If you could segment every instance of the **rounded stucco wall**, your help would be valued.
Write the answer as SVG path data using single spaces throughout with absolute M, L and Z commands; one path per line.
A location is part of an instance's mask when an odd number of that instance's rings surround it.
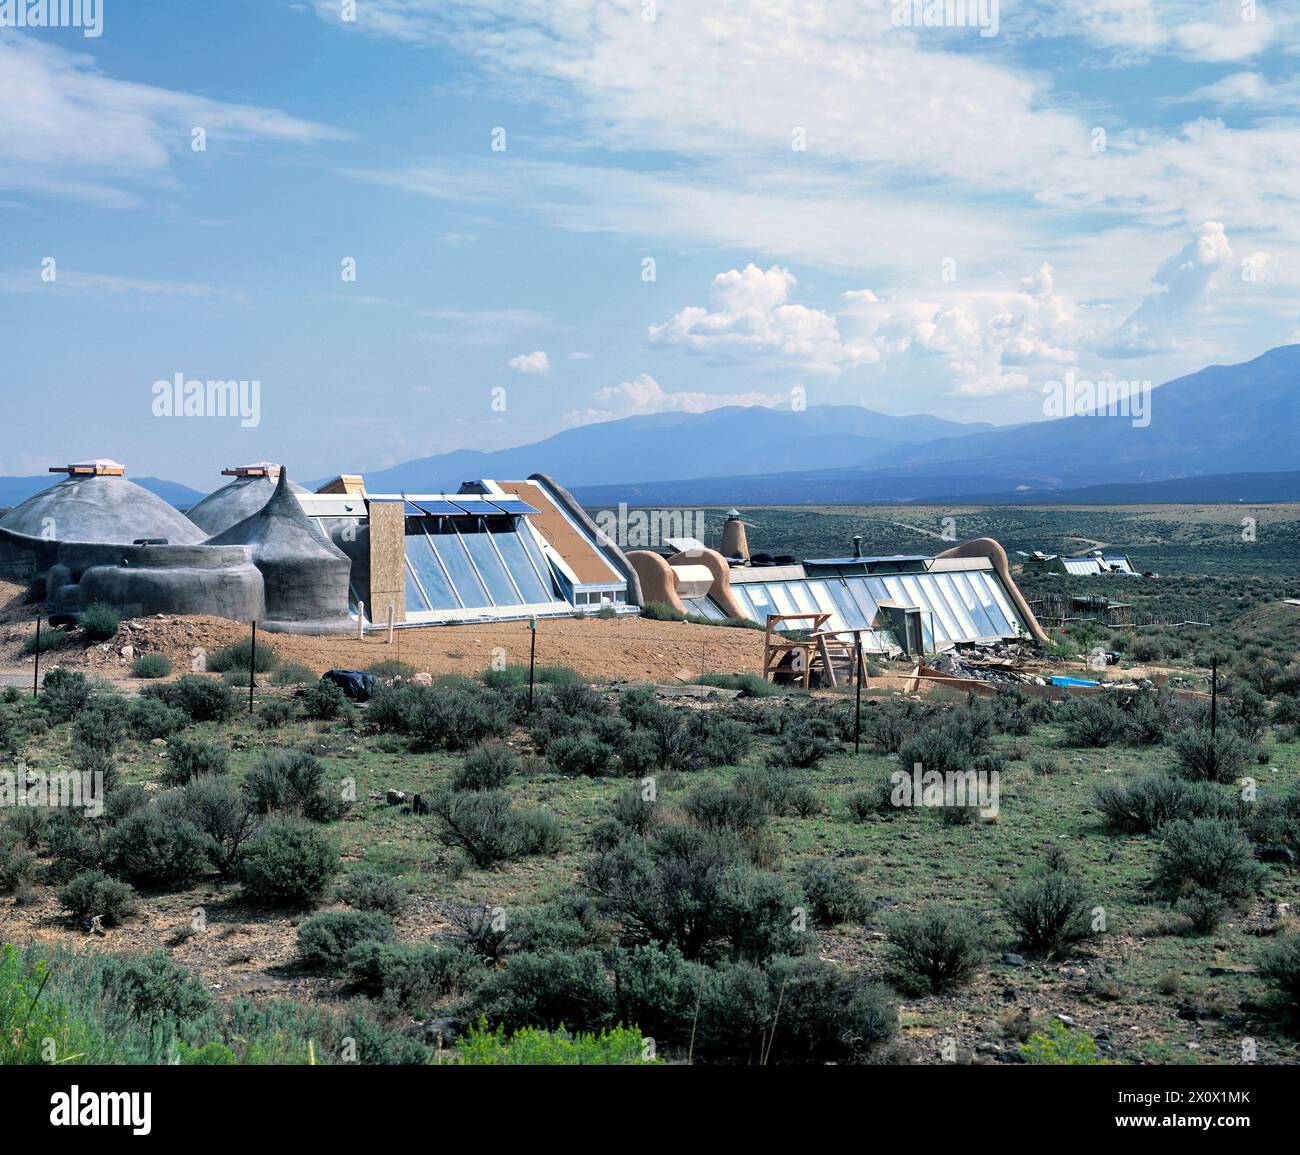
M 66 584 L 56 592 L 55 609 L 60 612 L 76 612 L 98 602 L 109 604 L 127 617 L 142 617 L 160 613 L 174 615 L 209 615 L 248 623 L 265 616 L 262 574 L 249 561 L 240 564 L 197 568 L 132 568 L 117 566 L 95 566 L 85 570 L 77 584 Z

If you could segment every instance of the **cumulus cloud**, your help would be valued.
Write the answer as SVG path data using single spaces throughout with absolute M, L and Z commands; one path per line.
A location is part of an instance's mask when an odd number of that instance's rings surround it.
M 531 353 L 517 355 L 509 359 L 507 363 L 508 367 L 522 374 L 547 374 L 550 370 L 550 363 L 548 355 L 545 351 L 539 350 Z
M 631 380 L 597 390 L 593 395 L 596 406 L 568 414 L 565 419 L 569 425 L 585 424 L 631 416 L 667 412 L 701 413 L 713 409 L 734 405 L 751 406 L 755 405 L 774 406 L 788 400 L 788 395 L 753 392 L 718 394 L 693 391 L 667 391 L 649 374 L 642 373 Z
M 1114 357 L 1139 357 L 1174 349 L 1185 336 L 1189 318 L 1207 302 L 1216 282 L 1216 276 L 1233 255 L 1223 223 L 1208 220 L 1198 228 L 1193 238 L 1176 254 L 1159 267 L 1153 277 L 1157 286 L 1102 344 L 1102 355 Z
M 846 366 L 875 362 L 880 356 L 870 343 L 843 343 L 835 317 L 823 310 L 788 303 L 789 292 L 798 282 L 789 270 L 775 265 L 765 271 L 751 262 L 742 270 L 733 269 L 717 275 L 712 282 L 708 305 L 685 307 L 666 322 L 649 327 L 649 341 L 655 345 L 675 345 L 719 359 L 749 360 L 775 357 L 798 362 L 811 371 L 836 375 Z

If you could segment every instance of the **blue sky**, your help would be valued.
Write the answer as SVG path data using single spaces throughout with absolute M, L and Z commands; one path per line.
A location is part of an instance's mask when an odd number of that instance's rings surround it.
M 1001 0 L 995 37 L 972 28 L 902 27 L 893 1 L 697 0 L 356 0 L 356 20 L 344 20 L 343 0 L 153 3 L 104 0 L 101 36 L 70 28 L 0 30 L 0 387 L 4 395 L 0 474 L 33 474 L 74 457 L 115 456 L 131 471 L 213 489 L 224 466 L 272 458 L 303 478 L 379 467 L 440 451 L 524 444 L 583 421 L 728 404 L 838 403 L 1001 423 L 1042 418 L 1044 385 L 1067 374 L 1160 382 L 1208 363 L 1241 361 L 1296 338 L 1300 177 L 1297 10 L 1236 0 Z M 153 382 L 185 378 L 260 381 L 261 421 L 153 416 Z M 206 152 L 191 148 L 194 128 L 206 131 Z

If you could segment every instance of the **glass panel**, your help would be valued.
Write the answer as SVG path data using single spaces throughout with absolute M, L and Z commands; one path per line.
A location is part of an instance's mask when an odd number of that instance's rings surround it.
M 950 641 L 955 634 L 955 624 L 950 622 L 945 615 L 936 612 L 938 608 L 929 590 L 921 588 L 921 584 L 915 576 L 903 575 L 899 578 L 906 593 L 909 604 L 932 611 L 934 615 L 934 627 L 937 640 L 942 643 Z
M 987 612 L 968 580 L 968 574 L 955 572 L 951 576 L 954 586 L 961 596 L 966 607 L 982 636 L 999 636 L 1001 632 Z
M 848 628 L 848 624 L 824 581 L 808 581 L 807 586 L 810 596 L 814 601 L 816 607 L 819 611 L 832 614 L 827 624 L 828 628 L 838 631 Z
M 517 536 L 522 543 L 527 554 L 544 583 L 554 588 L 554 583 L 549 565 L 544 556 L 531 529 L 525 524 L 521 524 Z
M 995 602 L 1001 611 L 1007 623 L 1006 633 L 1013 636 L 1016 632 L 1017 626 L 1023 624 L 1019 616 L 1013 607 L 997 576 L 992 573 L 983 573 L 982 576 L 989 591 Z
M 422 597 L 414 578 L 409 563 L 404 568 L 405 596 L 405 608 L 408 613 L 425 612 L 430 608 Z
M 735 585 L 731 587 L 731 594 L 739 604 L 743 614 L 753 620 L 759 620 L 759 617 L 748 594 L 746 586 Z
M 1003 635 L 1008 632 L 1009 627 L 1004 614 L 988 587 L 983 573 L 971 572 L 967 576 L 973 590 L 993 625 L 994 634 Z
M 419 581 L 430 604 L 426 607 L 434 610 L 456 608 L 460 605 L 452 592 L 423 531 L 418 531 L 406 537 L 405 544 L 407 559 Z
M 766 588 L 779 613 L 786 614 L 792 614 L 800 611 L 794 599 L 787 584 L 774 582 L 768 584 Z M 783 623 L 783 628 L 791 629 L 806 628 L 811 623 Z
M 536 604 L 549 602 L 553 599 L 550 591 L 540 580 L 529 561 L 524 544 L 516 533 L 499 533 L 493 535 L 496 544 L 502 555 L 511 574 L 524 597 L 525 603 Z
M 972 639 L 986 635 L 985 631 L 977 626 L 966 606 L 964 600 L 957 590 L 948 574 L 931 574 L 931 580 L 942 594 L 950 613 L 956 621 L 960 630 L 960 638 Z
M 864 624 L 870 626 L 876 622 L 879 612 L 879 601 L 885 593 L 881 579 L 851 578 L 846 580 L 846 591 L 857 607 L 864 620 Z
M 481 608 L 491 604 L 483 585 L 474 571 L 459 538 L 453 534 L 445 533 L 434 535 L 430 538 L 439 557 L 442 561 L 466 608 Z
M 520 595 L 513 585 L 502 561 L 494 549 L 490 534 L 486 531 L 474 533 L 463 533 L 462 538 L 471 557 L 488 588 L 493 601 L 497 605 L 521 605 Z
M 757 621 L 765 624 L 765 616 L 776 611 L 764 586 L 757 583 L 749 583 L 743 587 L 755 611 L 754 616 Z
M 800 611 L 807 613 L 819 612 L 819 607 L 809 591 L 807 584 L 803 582 L 793 582 L 789 584 L 789 588 Z
M 836 604 L 839 618 L 848 629 L 865 629 L 870 627 L 870 621 L 865 615 L 848 584 L 842 581 L 837 580 L 826 582 L 827 592 Z
M 901 606 L 913 605 L 907 592 L 899 581 L 897 577 L 883 577 L 879 579 L 887 592 L 887 598 L 877 600 L 892 600 Z

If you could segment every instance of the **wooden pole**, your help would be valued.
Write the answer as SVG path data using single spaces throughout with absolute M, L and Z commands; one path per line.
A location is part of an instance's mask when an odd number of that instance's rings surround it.
M 529 688 L 527 714 L 532 715 L 534 699 L 534 679 L 537 625 L 537 620 L 534 615 L 530 620 L 530 652 L 529 675 Z
M 257 635 L 257 623 L 255 619 L 252 624 L 252 636 L 250 662 L 249 691 L 249 713 L 252 714 L 254 710 L 254 692 L 256 661 Z
M 35 666 L 34 670 L 33 691 L 34 698 L 39 696 L 39 675 L 41 652 L 41 632 L 42 618 L 38 615 L 36 623 Z
M 388 633 L 387 644 L 392 645 L 394 638 L 394 632 L 395 610 L 394 604 L 390 602 L 388 609 Z
M 364 627 L 365 605 L 364 601 L 358 600 L 358 636 L 359 640 L 364 640 Z
M 862 678 L 863 670 L 862 644 L 859 632 L 855 631 L 855 656 L 856 692 L 854 745 L 855 755 L 859 753 L 860 747 Z

